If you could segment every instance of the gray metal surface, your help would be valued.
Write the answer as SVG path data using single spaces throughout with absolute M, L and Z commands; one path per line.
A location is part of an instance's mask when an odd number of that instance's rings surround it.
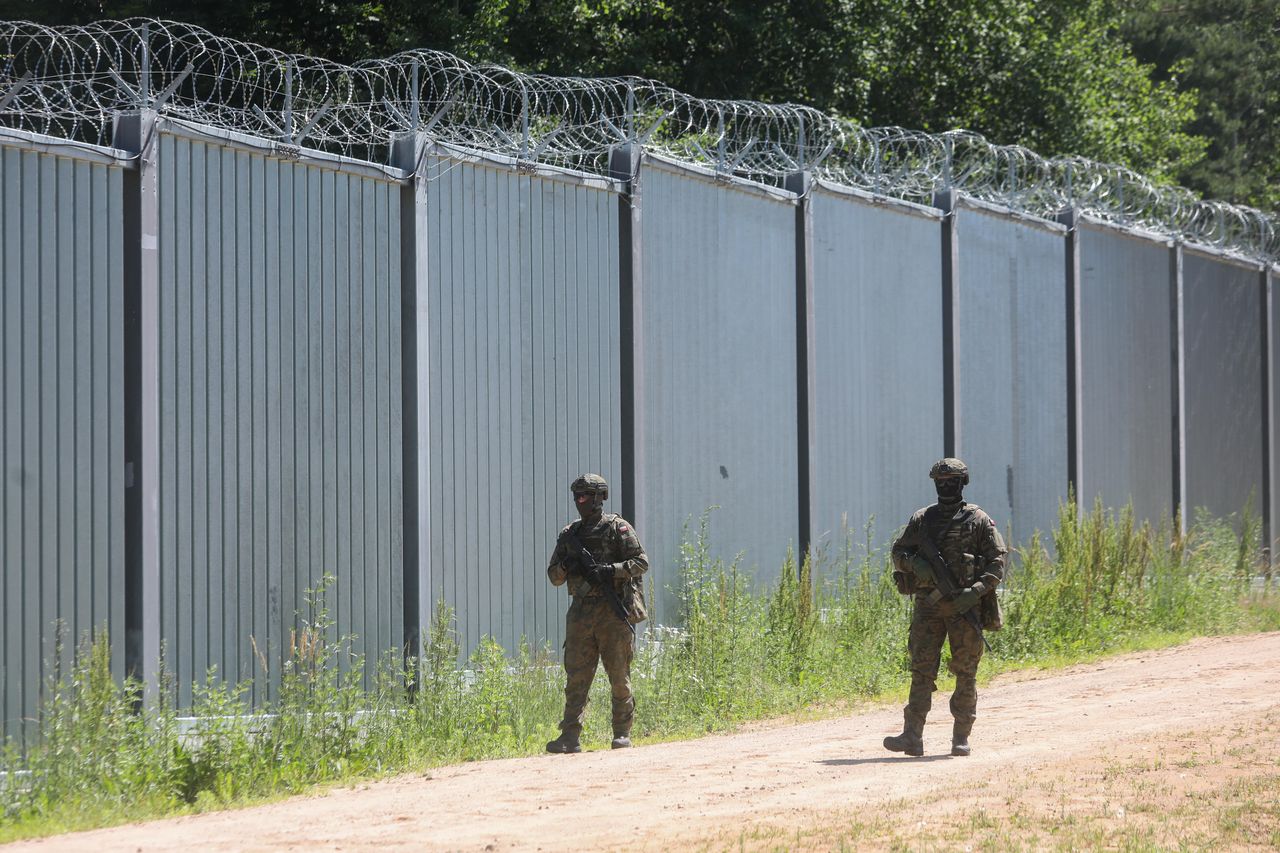
M 840 549 L 848 536 L 861 545 L 868 521 L 874 520 L 873 542 L 882 546 L 916 509 L 934 499 L 927 470 L 943 453 L 944 426 L 941 215 L 935 210 L 883 202 L 823 185 L 813 192 L 814 297 L 814 441 L 812 463 L 814 543 Z
M 468 649 L 489 633 L 506 644 L 560 640 L 566 597 L 544 581 L 554 533 L 574 515 L 566 484 L 579 471 L 596 469 L 614 483 L 613 509 L 623 489 L 619 251 L 634 251 L 636 520 L 660 589 L 677 584 L 683 526 L 713 504 L 712 549 L 768 582 L 798 531 L 797 215 L 794 197 L 646 157 L 639 176 L 632 246 L 621 246 L 617 185 L 589 177 L 518 170 L 508 163 L 438 156 L 418 197 L 422 256 L 403 255 L 401 219 L 407 203 L 395 170 L 321 154 L 281 161 L 264 141 L 221 139 L 167 118 L 158 138 L 159 230 L 138 222 L 136 245 L 121 224 L 129 181 L 118 152 L 77 149 L 34 137 L 0 141 L 0 445 L 4 482 L 0 506 L 2 723 L 34 712 L 57 618 L 72 636 L 105 624 L 113 631 L 113 667 L 123 674 L 125 607 L 159 632 L 184 705 L 210 665 L 228 680 L 255 679 L 255 700 L 267 697 L 307 615 L 304 591 L 333 574 L 327 600 L 334 628 L 371 659 L 403 640 L 402 264 L 412 261 L 426 283 L 421 383 L 426 600 L 453 604 Z M 1274 449 L 1280 413 L 1279 299 L 1264 304 L 1258 271 L 1186 250 L 1178 289 L 1168 243 L 1088 222 L 1079 231 L 1081 493 L 1156 519 L 1172 511 L 1178 447 L 1184 446 L 1186 500 L 1218 514 L 1234 512 L 1270 469 L 1274 532 L 1280 464 Z M 944 444 L 941 229 L 938 212 L 821 185 L 812 193 L 813 525 L 816 543 L 837 545 L 874 515 L 879 542 L 932 496 L 925 472 Z M 1023 535 L 1045 521 L 1065 479 L 1065 325 L 1060 238 L 1049 228 L 962 207 L 958 217 L 960 451 L 976 469 L 969 495 Z M 125 301 L 130 245 L 158 262 L 151 279 L 157 303 L 139 373 L 155 370 L 158 408 L 144 457 L 159 459 L 155 576 L 139 600 L 125 568 Z M 679 617 L 660 595 L 654 621 Z M 1262 428 L 1266 405 L 1272 413 L 1270 447 Z M 1172 359 L 1180 327 L 1184 361 Z
M 711 519 L 711 550 L 727 560 L 742 552 L 743 566 L 764 583 L 776 577 L 788 544 L 794 545 L 798 536 L 795 250 L 795 198 L 709 177 L 646 156 L 637 182 L 643 232 L 642 268 L 637 286 L 643 306 L 637 335 L 637 363 L 643 366 L 636 416 L 643 419 L 637 476 L 642 479 L 637 528 L 649 552 L 659 588 L 680 584 L 680 543 L 690 519 L 694 528 L 708 507 L 718 507 Z M 658 617 L 669 621 L 677 616 L 668 610 Z
M 1173 449 L 1171 248 L 1167 243 L 1082 220 L 1079 228 L 1081 329 L 1081 467 L 1080 500 L 1088 507 L 1098 495 L 1108 507 L 1120 508 L 1131 501 L 1137 518 L 1155 520 L 1173 515 Z
M 1193 515 L 1204 509 L 1216 517 L 1239 515 L 1251 499 L 1253 514 L 1261 513 L 1265 484 L 1263 436 L 1263 330 L 1261 326 L 1264 298 L 1257 269 L 1188 250 L 1183 252 L 1184 343 L 1186 475 L 1187 489 L 1183 504 Z
M 113 671 L 124 675 L 124 547 L 123 352 L 122 168 L 84 159 L 68 148 L 55 155 L 4 145 L 0 147 L 0 459 L 3 463 L 0 505 L 0 734 L 18 734 L 18 720 L 36 713 L 48 665 L 54 661 L 59 622 L 64 627 L 65 660 L 84 634 L 101 629 L 111 632 Z
M 1015 543 L 1027 542 L 1036 529 L 1048 535 L 1056 525 L 1059 503 L 1068 497 L 1066 294 L 1064 276 L 1065 228 L 1051 223 L 1039 223 L 963 204 L 956 210 L 959 253 L 958 341 L 960 442 L 957 451 L 973 472 L 965 497 L 984 507 Z
M 561 527 L 577 516 L 568 491 L 572 478 L 587 470 L 602 474 L 611 484 L 610 510 L 617 511 L 621 486 L 617 194 L 605 181 L 522 173 L 506 165 L 431 157 L 427 166 L 429 318 L 428 374 L 419 380 L 429 388 L 428 552 L 431 602 L 442 600 L 455 609 L 464 650 L 474 649 L 484 634 L 513 649 L 521 638 L 560 647 L 568 595 L 548 583 L 544 569 Z
M 370 662 L 402 642 L 402 467 L 401 463 L 399 187 L 393 183 L 261 155 L 248 149 L 164 133 L 160 139 L 160 587 L 161 625 L 167 664 L 177 677 L 182 705 L 190 702 L 190 685 L 212 667 L 228 682 L 254 678 L 254 699 L 265 697 L 310 614 L 305 592 L 334 577 L 324 596 L 332 623 L 327 640 L 350 634 Z
M 1269 366 L 1269 437 L 1268 454 L 1270 466 L 1270 546 L 1273 566 L 1280 561 L 1280 550 L 1275 546 L 1280 539 L 1280 339 L 1280 293 L 1276 292 L 1280 284 L 1280 269 L 1272 268 L 1267 275 L 1267 316 L 1268 320 L 1267 355 Z

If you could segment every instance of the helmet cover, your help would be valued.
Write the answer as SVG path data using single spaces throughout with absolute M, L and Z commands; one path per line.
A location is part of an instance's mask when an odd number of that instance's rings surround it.
M 571 485 L 571 491 L 574 495 L 588 493 L 601 494 L 607 497 L 608 493 L 608 484 L 602 476 L 592 473 L 585 473 L 576 478 Z
M 931 467 L 929 474 L 931 479 L 936 480 L 955 478 L 962 478 L 967 485 L 969 474 L 967 466 L 964 462 L 956 458 L 949 457 L 940 460 Z

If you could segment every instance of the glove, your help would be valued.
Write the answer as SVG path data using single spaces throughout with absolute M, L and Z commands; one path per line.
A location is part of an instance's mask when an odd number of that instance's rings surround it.
M 583 577 L 592 585 L 598 587 L 612 582 L 615 574 L 614 566 L 610 564 L 589 564 L 584 567 L 583 572 Z
M 893 581 L 898 592 L 903 595 L 911 595 L 914 591 L 914 584 L 908 574 L 902 571 L 894 571 L 892 574 Z
M 985 585 L 981 582 L 976 582 L 973 586 L 965 588 L 958 593 L 953 600 L 953 603 L 956 613 L 962 613 L 966 612 L 976 605 L 985 593 L 986 589 Z
M 915 554 L 908 558 L 908 564 L 917 581 L 923 583 L 936 585 L 936 579 L 932 564 L 923 556 L 919 554 Z

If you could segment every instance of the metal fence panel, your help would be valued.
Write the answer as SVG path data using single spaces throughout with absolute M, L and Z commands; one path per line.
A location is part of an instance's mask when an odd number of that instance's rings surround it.
M 545 567 L 561 527 L 577 516 L 567 488 L 576 474 L 594 470 L 610 481 L 615 512 L 621 476 L 620 445 L 618 195 L 605 181 L 519 172 L 507 166 L 434 157 L 428 162 L 430 373 L 419 382 L 429 389 L 429 550 L 431 599 L 453 606 L 465 651 L 487 634 L 513 649 L 521 638 L 560 645 L 569 596 L 546 581 Z
M 113 672 L 124 676 L 124 501 L 122 168 L 80 158 L 68 147 L 66 156 L 0 145 L 0 450 L 4 485 L 0 493 L 0 685 L 0 734 L 19 734 L 18 721 L 36 714 L 61 624 L 65 639 L 64 662 L 83 635 L 101 628 L 111 632 Z
M 873 542 L 883 544 L 920 507 L 934 498 L 927 475 L 930 465 L 943 454 L 944 431 L 941 214 L 934 210 L 874 202 L 857 195 L 819 187 L 812 195 L 813 243 L 814 378 L 812 476 L 814 544 L 842 548 L 847 534 L 861 544 L 865 525 L 874 519 Z
M 1035 530 L 1048 534 L 1056 525 L 1058 506 L 1068 495 L 1066 284 L 1064 276 L 1065 229 L 1058 225 L 1002 215 L 963 205 L 956 211 L 959 247 L 958 352 L 960 379 L 957 401 L 960 423 L 958 452 L 973 472 L 965 497 L 984 507 L 1016 543 L 1026 542 Z
M 1193 514 L 1203 509 L 1220 518 L 1240 513 L 1251 499 L 1253 512 L 1261 513 L 1265 482 L 1264 469 L 1262 388 L 1263 352 L 1262 306 L 1264 298 L 1258 270 L 1190 251 L 1183 252 L 1183 263 L 1186 484 L 1185 509 Z
M 1266 339 L 1268 348 L 1270 392 L 1269 398 L 1270 406 L 1268 457 L 1270 462 L 1270 540 L 1272 563 L 1276 564 L 1278 557 L 1276 543 L 1280 538 L 1280 341 L 1276 340 L 1280 332 L 1280 293 L 1276 292 L 1280 284 L 1280 273 L 1273 269 L 1268 271 L 1266 278 L 1268 313 L 1268 334 Z
M 1119 508 L 1131 502 L 1138 519 L 1158 520 L 1173 513 L 1172 389 L 1171 250 L 1168 243 L 1082 221 L 1079 231 L 1080 268 L 1081 412 L 1081 470 L 1080 497 L 1087 507 L 1099 495 L 1107 506 Z
M 636 330 L 644 379 L 636 406 L 644 423 L 639 476 L 643 481 L 640 533 L 650 554 L 660 587 L 678 585 L 680 544 L 687 521 L 695 532 L 699 517 L 710 507 L 718 507 L 711 520 L 712 551 L 730 560 L 741 551 L 744 569 L 753 569 L 762 583 L 776 576 L 787 547 L 798 537 L 795 203 L 791 197 L 720 181 L 646 157 L 639 178 L 643 228 L 641 284 L 644 317 Z M 668 621 L 676 616 L 670 611 L 658 615 Z
M 402 642 L 400 348 L 399 187 L 392 183 L 266 156 L 254 150 L 166 133 L 160 136 L 161 390 L 160 478 L 162 635 L 168 665 L 178 678 L 181 704 L 190 703 L 190 685 L 212 667 L 228 682 L 254 678 L 254 698 L 263 699 L 278 681 L 280 659 L 301 641 L 301 622 L 318 616 L 307 607 L 307 592 L 332 579 L 323 597 L 332 623 L 327 640 L 350 634 L 370 662 Z

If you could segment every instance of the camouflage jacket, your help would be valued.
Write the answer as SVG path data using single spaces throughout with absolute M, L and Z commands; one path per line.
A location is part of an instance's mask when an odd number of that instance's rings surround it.
M 582 520 L 574 521 L 561 530 L 561 536 L 570 531 L 575 532 L 580 541 L 599 563 L 612 564 L 615 570 L 615 584 L 620 585 L 632 580 L 638 580 L 648 569 L 648 560 L 633 527 L 619 515 L 604 512 L 594 525 L 585 528 Z M 570 595 L 586 597 L 597 596 L 601 594 L 576 572 L 578 562 L 572 546 L 558 538 L 547 568 L 548 579 L 556 587 L 568 582 Z
M 990 588 L 995 588 L 1003 578 L 1008 550 L 994 521 L 978 505 L 962 502 L 953 510 L 938 503 L 921 509 L 913 514 L 905 529 L 892 546 L 892 555 L 895 568 L 906 571 L 904 559 L 912 555 L 925 530 L 955 574 L 960 586 L 968 586 L 979 579 Z M 920 584 L 918 588 L 930 589 L 932 584 Z M 959 521 L 952 523 L 959 516 Z

